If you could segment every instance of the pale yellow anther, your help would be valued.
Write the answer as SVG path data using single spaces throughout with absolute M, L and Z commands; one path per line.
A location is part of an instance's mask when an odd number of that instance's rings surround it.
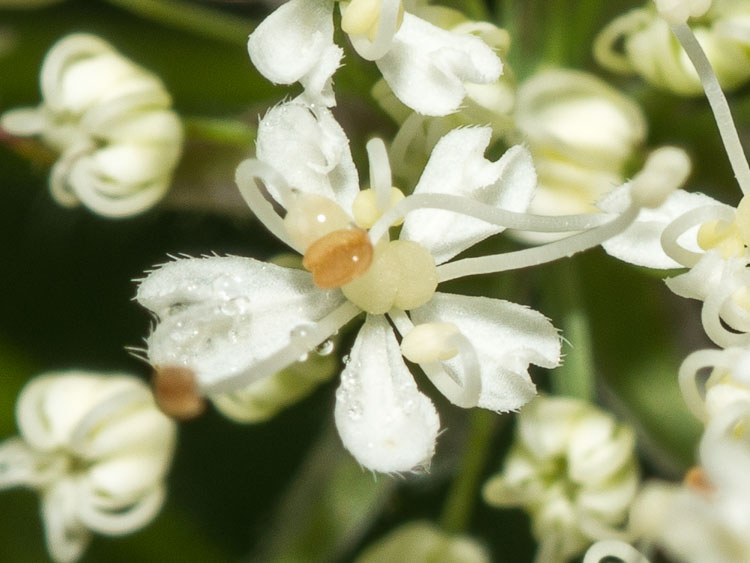
M 457 348 L 451 344 L 451 340 L 459 331 L 454 323 L 426 323 L 417 326 L 404 337 L 401 344 L 401 351 L 405 358 L 414 363 L 425 363 L 449 360 L 458 354 Z
M 713 220 L 702 224 L 697 235 L 697 241 L 699 246 L 704 250 L 708 250 L 712 249 L 716 250 L 726 259 L 739 255 L 744 252 L 745 246 L 736 222 L 729 223 L 721 220 Z
M 329 233 L 349 227 L 353 219 L 336 203 L 328 198 L 316 195 L 303 193 L 297 196 L 287 210 L 287 214 L 284 219 L 284 225 L 291 239 L 305 250 L 316 241 Z
M 375 191 L 371 189 L 367 189 L 359 192 L 353 203 L 352 209 L 352 213 L 356 223 L 360 227 L 366 229 L 371 228 L 386 210 L 380 210 L 377 205 L 377 199 Z M 402 191 L 395 187 L 392 187 L 390 196 L 389 209 L 393 207 L 405 197 Z M 403 224 L 403 218 L 394 223 L 394 227 Z
M 352 35 L 367 35 L 370 41 L 374 41 L 376 36 L 380 20 L 381 9 L 383 0 L 353 0 L 342 10 L 342 17 L 341 26 L 343 31 Z M 398 28 L 402 24 L 404 10 L 402 2 L 399 2 Z
M 344 294 L 350 301 L 365 311 L 372 314 L 383 314 L 394 308 L 409 310 L 425 304 L 433 295 L 438 283 L 436 266 L 433 257 L 426 248 L 416 242 L 399 240 L 381 243 L 376 247 L 372 263 L 369 269 L 364 275 L 341 287 Z
M 735 304 L 749 312 L 750 312 L 750 290 L 744 286 L 739 289 L 732 295 L 732 299 Z

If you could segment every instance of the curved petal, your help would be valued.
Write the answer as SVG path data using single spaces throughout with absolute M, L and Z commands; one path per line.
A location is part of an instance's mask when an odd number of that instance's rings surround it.
M 263 21 L 250 36 L 248 43 L 248 51 L 251 59 L 259 72 L 274 83 L 289 84 L 299 81 L 304 85 L 311 100 L 329 106 L 335 105 L 331 84 L 331 77 L 339 65 L 343 52 L 333 41 L 333 0 L 291 0 L 281 6 Z
M 344 445 L 361 464 L 370 470 L 390 473 L 408 471 L 428 466 L 433 454 L 439 427 L 439 418 L 431 401 L 419 392 L 411 375 L 403 360 L 395 335 L 383 316 L 369 315 L 367 320 L 359 332 L 336 394 L 335 422 Z
M 243 386 L 271 374 L 264 371 L 260 364 L 290 345 L 298 333 L 306 330 L 346 301 L 339 290 L 323 291 L 314 285 L 309 273 L 241 257 L 210 257 L 179 260 L 166 264 L 150 274 L 139 286 L 136 299 L 159 316 L 160 321 L 148 339 L 149 360 L 156 366 L 186 366 L 193 370 L 201 387 L 215 392 L 232 390 L 219 388 L 223 380 L 250 370 Z
M 20 438 L 9 438 L 0 444 L 0 490 L 16 486 L 43 487 L 55 479 L 67 469 L 67 461 L 63 456 L 41 453 L 34 450 Z
M 490 128 L 458 128 L 444 136 L 435 147 L 416 188 L 413 193 L 440 193 L 464 196 L 491 205 L 512 211 L 524 211 L 530 202 L 536 185 L 536 175 L 530 154 L 521 146 L 512 147 L 495 163 L 484 158 L 483 154 L 491 138 Z M 444 210 L 420 209 L 407 214 L 400 238 L 417 241 L 431 251 L 437 264 L 445 262 L 460 252 L 493 234 L 501 232 L 503 228 L 475 218 Z
M 678 268 L 683 266 L 671 258 L 664 252 L 661 243 L 661 234 L 672 221 L 690 210 L 705 206 L 722 205 L 717 201 L 701 193 L 692 193 L 677 189 L 666 200 L 664 204 L 655 209 L 643 208 L 632 225 L 623 232 L 603 243 L 602 246 L 608 254 L 619 259 L 636 265 L 660 269 Z M 624 211 L 630 203 L 629 184 L 625 184 L 612 192 L 598 204 L 601 209 L 608 212 L 617 213 Z M 698 249 L 694 241 L 691 246 Z M 684 239 L 690 239 L 688 234 Z
M 481 371 L 481 392 L 477 406 L 500 412 L 518 409 L 536 395 L 536 389 L 528 374 L 528 367 L 530 363 L 549 368 L 555 367 L 560 361 L 560 341 L 557 331 L 543 315 L 524 306 L 496 299 L 437 293 L 427 304 L 410 312 L 411 317 L 415 324 L 430 322 L 453 322 L 475 347 Z M 445 367 L 460 383 L 465 379 L 464 365 L 457 357 L 443 363 Z
M 446 31 L 406 12 L 400 30 L 394 36 L 390 50 L 376 62 L 384 78 L 398 98 L 406 105 L 422 114 L 436 116 L 446 115 L 457 110 L 466 93 L 464 82 L 477 83 L 489 83 L 498 79 L 502 71 L 502 63 L 489 46 L 476 36 Z
M 352 204 L 359 191 L 359 179 L 351 156 L 348 138 L 329 110 L 317 107 L 314 111 L 308 106 L 297 102 L 287 102 L 271 108 L 261 120 L 259 124 L 256 145 L 256 157 L 273 167 L 287 182 L 291 187 L 301 192 L 323 196 L 335 200 L 347 213 L 351 211 Z M 273 198 L 283 205 L 282 195 L 275 186 L 271 185 L 266 187 Z

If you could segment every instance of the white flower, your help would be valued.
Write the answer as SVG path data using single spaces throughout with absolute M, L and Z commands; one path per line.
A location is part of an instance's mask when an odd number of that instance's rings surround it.
M 409 13 L 404 13 L 400 0 L 354 0 L 341 3 L 342 25 L 357 52 L 366 59 L 375 61 L 383 76 L 397 97 L 410 108 L 427 115 L 445 115 L 457 110 L 465 95 L 467 84 L 484 84 L 494 82 L 501 74 L 502 64 L 488 45 L 469 33 L 448 32 Z M 343 52 L 333 41 L 333 0 L 289 0 L 263 21 L 250 36 L 248 50 L 253 63 L 262 74 L 274 83 L 289 84 L 300 82 L 305 88 L 304 96 L 309 103 L 331 106 L 335 103 L 331 85 L 331 77 L 339 65 Z
M 515 112 L 516 126 L 533 155 L 539 177 L 539 185 L 528 211 L 533 213 L 549 215 L 596 212 L 595 204 L 607 193 L 624 182 L 624 166 L 646 137 L 646 121 L 637 104 L 593 75 L 584 72 L 562 69 L 551 69 L 538 72 L 522 83 L 518 91 Z M 521 234 L 526 238 L 539 241 L 539 235 Z
M 251 208 L 274 234 L 305 255 L 303 261 L 311 273 L 238 257 L 177 260 L 158 268 L 139 285 L 137 299 L 160 318 L 148 341 L 149 360 L 158 368 L 181 365 L 194 372 L 199 393 L 209 395 L 238 389 L 275 373 L 309 353 L 355 316 L 367 312 L 344 370 L 337 396 L 335 419 L 344 444 L 365 467 L 382 472 L 406 471 L 430 463 L 439 429 L 438 415 L 430 400 L 419 392 L 404 360 L 393 327 L 403 336 L 402 346 L 450 401 L 463 407 L 478 406 L 497 411 L 516 410 L 536 394 L 526 369 L 530 363 L 553 368 L 559 361 L 560 346 L 557 332 L 541 313 L 503 300 L 436 293 L 442 264 L 481 239 L 503 230 L 500 226 L 461 214 L 461 206 L 477 201 L 502 214 L 503 208 L 521 210 L 527 205 L 536 180 L 528 153 L 517 146 L 495 163 L 481 156 L 491 136 L 488 128 L 456 129 L 438 143 L 412 196 L 388 210 L 400 192 L 392 188 L 384 145 L 376 140 L 369 143 L 371 190 L 361 191 L 345 134 L 328 111 L 288 102 L 269 111 L 258 127 L 257 160 L 250 159 L 239 166 L 236 180 Z M 420 198 L 452 202 L 441 209 L 407 210 Z M 283 220 L 258 189 L 258 179 L 277 204 L 287 209 Z M 389 240 L 388 227 L 406 215 L 399 239 Z M 449 264 L 458 269 L 461 260 Z
M 0 123 L 9 133 L 17 135 L 37 135 L 61 155 L 50 173 L 50 188 L 53 196 L 61 205 L 72 206 L 81 203 L 100 215 L 119 217 L 140 213 L 154 205 L 166 192 L 181 151 L 182 129 L 179 119 L 171 109 L 171 98 L 158 78 L 116 52 L 108 43 L 92 35 L 74 34 L 59 40 L 45 57 L 40 78 L 43 101 L 39 107 L 12 110 L 3 114 Z
M 356 563 L 387 563 L 401 560 L 413 563 L 488 563 L 492 560 L 486 550 L 474 540 L 465 536 L 453 536 L 446 533 L 433 524 L 423 521 L 414 521 L 401 526 L 365 549 L 363 553 L 356 559 Z
M 42 498 L 42 511 L 48 548 L 55 561 L 74 561 L 82 554 L 91 538 L 91 531 L 113 536 L 133 532 L 149 523 L 161 507 L 165 495 L 163 479 L 171 460 L 175 435 L 174 423 L 157 410 L 150 389 L 138 379 L 124 375 L 104 375 L 73 371 L 47 374 L 33 379 L 22 391 L 16 404 L 16 416 L 21 437 L 8 439 L 0 445 L 0 487 L 25 486 L 38 490 Z
M 647 484 L 634 503 L 630 518 L 632 529 L 638 536 L 666 548 L 667 552 L 681 561 L 700 563 L 718 563 L 750 560 L 750 537 L 747 532 L 750 527 L 750 488 L 747 477 L 750 472 L 750 443 L 747 430 L 750 419 L 750 403 L 737 402 L 710 420 L 700 444 L 700 468 L 689 473 L 683 487 L 658 482 Z
M 699 78 L 688 57 L 670 31 L 670 24 L 683 24 L 688 15 L 702 14 L 708 7 L 708 0 L 661 0 L 657 2 L 663 10 L 661 14 L 650 0 L 645 7 L 633 10 L 613 20 L 598 36 L 594 45 L 594 53 L 599 63 L 612 71 L 624 73 L 636 73 L 652 84 L 681 95 L 696 95 L 702 92 Z M 694 24 L 695 34 L 706 53 L 723 87 L 729 89 L 735 89 L 750 79 L 750 53 L 746 47 L 750 34 L 750 8 L 747 2 L 734 0 L 713 0 L 711 8 Z
M 517 418 L 516 439 L 506 459 L 503 471 L 489 480 L 484 486 L 484 498 L 490 504 L 501 507 L 521 506 L 531 514 L 534 535 L 540 543 L 538 561 L 563 561 L 581 551 L 594 540 L 622 536 L 619 528 L 625 521 L 629 506 L 636 493 L 639 478 L 635 460 L 635 435 L 629 427 L 616 423 L 607 413 L 578 399 L 540 396 L 522 409 Z

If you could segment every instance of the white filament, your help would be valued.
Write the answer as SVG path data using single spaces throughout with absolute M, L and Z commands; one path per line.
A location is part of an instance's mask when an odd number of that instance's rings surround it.
M 280 350 L 244 370 L 220 380 L 201 386 L 200 393 L 207 396 L 216 393 L 225 393 L 241 389 L 260 379 L 267 377 L 279 372 L 299 359 L 329 338 L 362 311 L 351 302 L 347 301 L 322 319 L 311 325 L 304 335 L 290 338 L 289 344 Z
M 440 282 L 467 276 L 494 273 L 533 266 L 553 261 L 594 247 L 625 230 L 636 218 L 640 210 L 639 206 L 631 204 L 622 214 L 615 219 L 590 230 L 540 246 L 513 252 L 458 260 L 438 266 L 438 278 Z
M 374 41 L 370 41 L 365 35 L 349 35 L 350 39 L 355 49 L 360 56 L 369 61 L 375 61 L 383 57 L 391 48 L 393 39 L 399 28 L 399 15 L 401 8 L 401 0 L 382 0 L 381 3 L 377 30 Z
M 750 169 L 735 126 L 728 103 L 716 76 L 706 55 L 692 31 L 686 23 L 671 26 L 672 31 L 677 38 L 693 64 L 699 76 L 707 98 L 712 110 L 728 157 L 738 183 L 743 193 L 748 193 L 750 189 Z
M 589 548 L 584 557 L 583 563 L 598 563 L 607 558 L 616 558 L 620 560 L 624 563 L 649 563 L 649 560 L 631 545 L 619 540 L 602 540 L 595 543 Z
M 376 197 L 376 203 L 377 207 L 381 212 L 385 212 L 390 206 L 391 198 L 392 178 L 388 155 L 384 142 L 378 138 L 374 138 L 367 142 L 366 146 L 369 162 L 370 188 L 374 190 Z
M 502 209 L 462 196 L 433 193 L 422 193 L 408 196 L 381 216 L 369 232 L 371 241 L 375 244 L 385 234 L 390 226 L 416 209 L 441 209 L 480 219 L 489 223 L 518 230 L 541 232 L 566 232 L 586 230 L 606 224 L 611 215 L 603 214 L 586 214 L 562 216 L 545 216 L 514 212 Z
M 731 224 L 735 217 L 734 210 L 729 206 L 716 206 L 704 206 L 693 209 L 681 215 L 675 219 L 666 227 L 662 233 L 660 241 L 664 251 L 669 257 L 686 267 L 694 267 L 698 262 L 704 253 L 690 251 L 678 243 L 678 238 L 690 229 L 711 220 L 721 220 Z
M 697 378 L 699 371 L 708 368 L 724 368 L 728 369 L 732 367 L 734 355 L 728 357 L 724 350 L 699 350 L 688 355 L 680 366 L 678 374 L 678 383 L 684 399 L 690 411 L 699 419 L 705 421 L 707 417 L 705 405 L 705 395 L 699 388 Z

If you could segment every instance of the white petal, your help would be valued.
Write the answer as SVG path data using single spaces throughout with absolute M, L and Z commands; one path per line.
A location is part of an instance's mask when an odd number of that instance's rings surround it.
M 205 388 L 215 386 L 230 376 L 250 370 L 252 377 L 244 385 L 271 374 L 263 372 L 259 364 L 288 346 L 297 331 L 313 324 L 345 301 L 339 290 L 323 291 L 313 284 L 310 274 L 304 271 L 281 267 L 249 258 L 231 257 L 210 257 L 198 259 L 185 259 L 166 264 L 149 275 L 139 286 L 137 300 L 159 316 L 160 321 L 148 339 L 149 358 L 157 366 L 187 366 L 194 371 L 201 386 Z
M 258 159 L 272 166 L 281 174 L 291 187 L 305 193 L 320 195 L 335 200 L 345 211 L 350 212 L 354 199 L 359 192 L 359 179 L 350 153 L 348 137 L 328 109 L 318 108 L 313 112 L 308 106 L 293 102 L 287 102 L 270 109 L 259 123 L 256 145 L 256 155 Z M 282 204 L 280 194 L 271 186 L 267 187 L 274 198 Z
M 502 63 L 489 46 L 476 36 L 446 31 L 406 12 L 400 29 L 394 37 L 391 48 L 386 55 L 377 61 L 378 67 L 396 96 L 405 104 L 419 113 L 436 116 L 446 115 L 457 110 L 466 93 L 464 82 L 477 83 L 489 83 L 498 79 L 502 71 Z
M 281 6 L 263 21 L 250 36 L 248 46 L 249 56 L 259 72 L 274 83 L 289 84 L 299 81 L 305 86 L 312 100 L 328 106 L 335 104 L 330 86 L 332 73 L 338 68 L 343 52 L 333 41 L 333 2 L 329 0 L 291 0 Z
M 16 486 L 42 487 L 59 477 L 67 468 L 67 460 L 62 456 L 42 453 L 34 450 L 20 438 L 9 438 L 0 444 L 0 490 Z
M 156 457 L 145 455 L 133 455 L 131 456 L 122 456 L 100 462 L 92 466 L 85 476 L 86 488 L 90 490 L 90 494 L 102 499 L 102 503 L 110 503 L 115 505 L 126 506 L 143 496 L 148 491 L 160 483 L 164 476 L 165 468 L 162 460 Z
M 345 446 L 362 465 L 371 470 L 390 473 L 408 471 L 428 465 L 432 457 L 439 428 L 439 419 L 432 402 L 418 391 L 413 378 L 403 360 L 395 335 L 383 316 L 368 315 L 367 321 L 358 334 L 336 395 L 335 420 L 340 435 Z
M 156 515 L 162 506 L 165 496 L 164 485 L 158 484 L 144 491 L 132 499 L 126 499 L 114 498 L 107 496 L 106 491 L 102 491 L 95 488 L 95 484 L 83 476 L 76 482 L 76 508 L 77 516 L 84 525 L 97 532 L 110 535 L 117 535 L 130 533 L 148 524 Z M 131 468 L 135 470 L 142 470 L 146 468 Z
M 466 128 L 453 130 L 442 138 L 435 147 L 416 188 L 413 193 L 441 193 L 464 196 L 487 204 L 513 211 L 524 211 L 530 202 L 536 185 L 536 175 L 530 155 L 526 149 L 520 146 L 511 147 L 497 162 L 491 162 L 482 156 L 491 138 L 490 128 Z M 503 228 L 474 218 L 443 210 L 424 209 L 411 212 L 406 218 L 400 238 L 416 241 L 429 249 L 438 264 L 445 262 L 460 252 L 493 234 L 501 232 Z
M 640 212 L 635 222 L 622 233 L 601 244 L 606 252 L 616 258 L 636 265 L 661 269 L 678 268 L 683 266 L 665 254 L 660 241 L 662 233 L 669 223 L 681 215 L 693 209 L 704 206 L 721 205 L 719 202 L 701 193 L 692 193 L 677 189 L 667 199 L 663 205 L 655 209 L 643 208 Z M 610 193 L 599 205 L 602 210 L 615 213 L 624 211 L 630 201 L 628 183 Z M 697 250 L 694 240 L 691 246 L 689 232 L 680 238 L 680 242 Z
M 558 366 L 560 355 L 560 341 L 556 330 L 542 314 L 520 305 L 496 299 L 437 293 L 427 304 L 410 312 L 413 321 L 417 324 L 429 322 L 453 322 L 475 347 L 481 369 L 481 391 L 478 406 L 500 412 L 516 410 L 530 400 L 536 393 L 535 387 L 528 374 L 529 363 L 548 368 Z M 463 365 L 458 357 L 444 362 L 445 367 L 460 381 L 464 381 Z

